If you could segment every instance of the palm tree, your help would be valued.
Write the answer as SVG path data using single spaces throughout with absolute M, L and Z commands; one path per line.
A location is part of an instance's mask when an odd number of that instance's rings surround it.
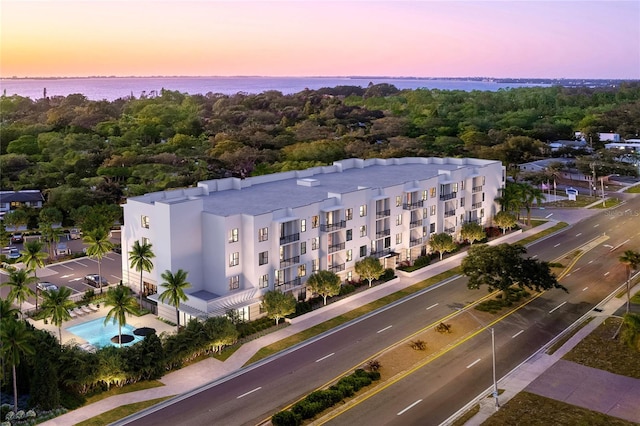
M 101 260 L 104 256 L 106 254 L 112 250 L 114 246 L 109 239 L 109 234 L 105 228 L 96 228 L 83 237 L 83 242 L 88 243 L 87 254 L 89 257 L 97 259 L 98 263 L 98 278 L 100 289 L 100 294 L 104 293 L 102 287 L 103 287 L 101 271 Z
M 640 253 L 633 250 L 626 250 L 619 258 L 620 262 L 625 265 L 627 274 L 626 286 L 627 296 L 626 312 L 629 313 L 630 305 L 630 280 L 631 270 L 635 270 L 640 264 Z
M 110 319 L 115 324 L 117 321 L 119 329 L 119 345 L 122 346 L 121 331 L 122 325 L 126 325 L 126 314 L 135 314 L 137 306 L 136 300 L 131 294 L 130 287 L 119 285 L 108 290 L 105 303 L 106 306 L 114 306 L 108 312 L 104 321 L 105 325 Z
M 14 320 L 17 318 L 19 311 L 13 307 L 12 303 L 10 299 L 0 299 L 0 324 L 2 324 L 6 321 Z
M 43 300 L 42 307 L 45 318 L 51 318 L 51 323 L 57 326 L 59 330 L 59 337 L 60 345 L 62 345 L 61 332 L 61 326 L 63 322 L 72 318 L 68 311 L 74 307 L 74 302 L 70 300 L 71 290 L 69 287 L 61 287 L 60 289 L 56 290 L 43 291 Z
M 502 211 L 518 213 L 522 205 L 521 204 L 520 188 L 519 184 L 511 182 L 507 182 L 504 188 L 500 189 L 500 196 L 495 199 L 501 206 Z
M 54 249 L 55 245 L 59 242 L 61 232 L 59 228 L 54 228 L 51 223 L 41 223 L 39 227 L 42 238 L 47 242 L 48 252 L 50 257 L 53 258 L 54 256 Z
M 45 266 L 45 260 L 48 256 L 46 253 L 42 252 L 43 244 L 39 241 L 33 240 L 25 243 L 22 251 L 20 251 L 21 256 L 19 261 L 23 263 L 29 270 L 33 271 L 34 281 L 37 281 L 37 268 L 41 268 Z M 38 289 L 36 288 L 35 294 L 36 306 L 36 311 L 38 308 Z
M 179 332 L 180 325 L 179 309 L 179 302 L 189 300 L 184 290 L 191 287 L 190 283 L 186 281 L 187 276 L 187 272 L 181 269 L 180 269 L 174 274 L 168 270 L 161 274 L 162 279 L 164 280 L 161 285 L 167 289 L 159 295 L 159 300 L 165 302 L 175 307 L 176 311 L 177 328 Z
M 16 367 L 20 362 L 21 355 L 33 355 L 35 352 L 29 341 L 31 337 L 30 333 L 23 321 L 8 321 L 0 328 L 0 339 L 2 342 L 0 349 L 4 359 L 8 361 L 12 367 L 14 399 L 14 412 L 18 412 L 17 391 L 17 382 Z
M 139 303 L 142 308 L 143 281 L 143 271 L 150 272 L 153 267 L 153 262 L 150 260 L 155 257 L 155 255 L 152 250 L 152 245 L 146 242 L 141 244 L 139 241 L 135 241 L 129 254 L 130 267 L 140 272 L 140 280 Z
M 531 225 L 531 209 L 534 203 L 539 204 L 544 200 L 545 200 L 545 196 L 541 189 L 525 183 L 520 184 L 520 195 L 522 204 L 525 208 L 527 212 L 527 225 Z
M 34 282 L 34 278 L 28 275 L 27 270 L 23 269 L 8 269 L 9 275 L 8 281 L 1 285 L 11 287 L 7 298 L 11 301 L 17 301 L 19 305 L 19 311 L 22 318 L 24 318 L 22 311 L 22 304 L 31 296 L 35 295 L 34 291 L 28 285 Z

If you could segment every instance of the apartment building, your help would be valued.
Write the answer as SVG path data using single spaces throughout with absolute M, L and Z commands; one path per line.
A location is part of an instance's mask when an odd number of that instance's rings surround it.
M 129 198 L 124 206 L 124 222 L 121 235 L 124 255 L 136 241 L 151 243 L 155 254 L 153 271 L 143 273 L 143 288 L 150 299 L 157 301 L 164 271 L 186 270 L 192 287 L 187 291 L 189 300 L 180 305 L 181 324 L 191 319 L 223 314 L 231 310 L 247 320 L 260 316 L 260 298 L 266 291 L 275 289 L 292 293 L 301 300 L 307 298 L 305 280 L 318 270 L 332 270 L 344 280 L 356 279 L 355 262 L 367 256 L 381 257 L 387 267 L 394 267 L 396 262 L 414 259 L 429 252 L 428 241 L 431 234 L 445 232 L 457 236 L 462 224 L 471 221 L 487 225 L 496 211 L 495 199 L 505 181 L 505 169 L 499 161 L 464 158 L 395 158 L 391 159 L 349 159 L 336 162 L 329 166 L 240 179 L 230 178 L 199 182 L 197 187 L 157 192 Z M 138 292 L 140 274 L 129 266 L 127 255 L 122 256 L 123 281 Z M 175 308 L 158 301 L 158 315 L 170 319 L 175 318 Z

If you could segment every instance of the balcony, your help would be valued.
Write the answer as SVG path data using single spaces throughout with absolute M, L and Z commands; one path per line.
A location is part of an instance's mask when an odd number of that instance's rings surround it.
M 337 251 L 344 250 L 345 248 L 345 243 L 341 243 L 337 244 L 329 245 L 328 249 L 328 253 L 333 253 Z
M 280 245 L 282 245 L 292 243 L 299 240 L 300 233 L 295 233 L 295 234 L 291 234 L 280 238 Z
M 423 239 L 421 238 L 417 238 L 419 239 L 411 239 L 410 242 L 410 247 L 414 247 L 422 244 L 423 243 Z
M 454 234 L 455 232 L 455 227 L 450 227 L 448 228 L 444 228 L 444 232 L 450 234 Z
M 376 212 L 376 218 L 382 218 L 390 216 L 390 210 L 384 210 Z
M 287 259 L 280 260 L 280 268 L 283 268 L 291 266 L 299 263 L 300 256 L 295 256 Z
M 333 272 L 335 273 L 340 272 L 345 270 L 345 265 L 343 262 L 342 264 L 330 265 L 328 267 L 328 271 Z
M 423 220 L 421 219 L 413 221 L 410 222 L 410 229 L 416 228 L 417 227 L 422 226 L 423 222 Z
M 444 217 L 450 217 L 455 216 L 455 210 L 446 210 L 444 213 Z
M 276 281 L 275 284 L 275 288 L 279 290 L 284 291 L 291 289 L 300 285 L 301 283 L 300 277 L 297 277 L 292 280 L 284 282 L 280 282 Z
M 473 208 L 471 209 L 480 209 L 482 206 L 482 202 L 477 202 L 479 203 L 473 203 L 471 207 Z
M 412 210 L 414 209 L 423 207 L 424 203 L 423 199 L 413 203 L 404 203 L 403 205 L 403 209 L 406 210 Z
M 374 257 L 379 258 L 386 256 L 392 253 L 392 250 L 390 249 L 386 249 L 382 250 L 376 251 L 371 251 L 370 256 Z
M 377 239 L 382 238 L 389 236 L 390 236 L 390 229 L 385 229 L 387 230 L 384 230 L 376 232 L 376 237 Z
M 482 218 L 473 218 L 475 219 L 470 219 L 465 222 L 469 223 L 472 223 L 481 224 L 482 220 Z
M 483 190 L 483 186 L 474 186 L 472 189 L 472 193 L 482 192 L 481 191 Z
M 321 224 L 319 229 L 323 232 L 331 232 L 346 228 L 346 221 L 340 221 L 333 224 Z
M 443 201 L 450 200 L 456 198 L 457 194 L 457 192 L 450 192 L 452 193 L 442 194 L 440 196 L 440 200 Z

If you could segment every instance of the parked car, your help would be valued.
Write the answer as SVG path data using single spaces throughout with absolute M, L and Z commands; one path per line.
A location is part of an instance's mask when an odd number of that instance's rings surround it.
M 82 235 L 81 231 L 78 229 L 74 228 L 69 231 L 69 238 L 72 240 L 80 239 Z
M 2 254 L 6 256 L 9 259 L 17 259 L 21 257 L 21 255 L 16 247 L 11 246 L 7 246 L 7 247 L 2 248 Z
M 84 277 L 84 281 L 85 283 L 94 287 L 99 288 L 105 286 L 109 284 L 106 278 L 102 277 L 97 274 L 89 274 Z
M 13 233 L 11 236 L 11 243 L 23 243 L 24 239 L 24 237 L 22 233 Z
M 38 282 L 36 286 L 38 290 L 43 291 L 59 290 L 58 289 L 58 287 L 56 285 L 49 282 Z

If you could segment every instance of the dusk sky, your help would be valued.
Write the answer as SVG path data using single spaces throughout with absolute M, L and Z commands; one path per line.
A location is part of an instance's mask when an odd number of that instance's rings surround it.
M 0 0 L 1 26 L 0 77 L 92 76 L 225 76 L 248 75 L 275 76 L 345 76 L 349 75 L 439 77 L 622 78 L 640 79 L 640 1 L 420 1 L 298 1 L 180 1 L 100 0 L 64 1 Z

